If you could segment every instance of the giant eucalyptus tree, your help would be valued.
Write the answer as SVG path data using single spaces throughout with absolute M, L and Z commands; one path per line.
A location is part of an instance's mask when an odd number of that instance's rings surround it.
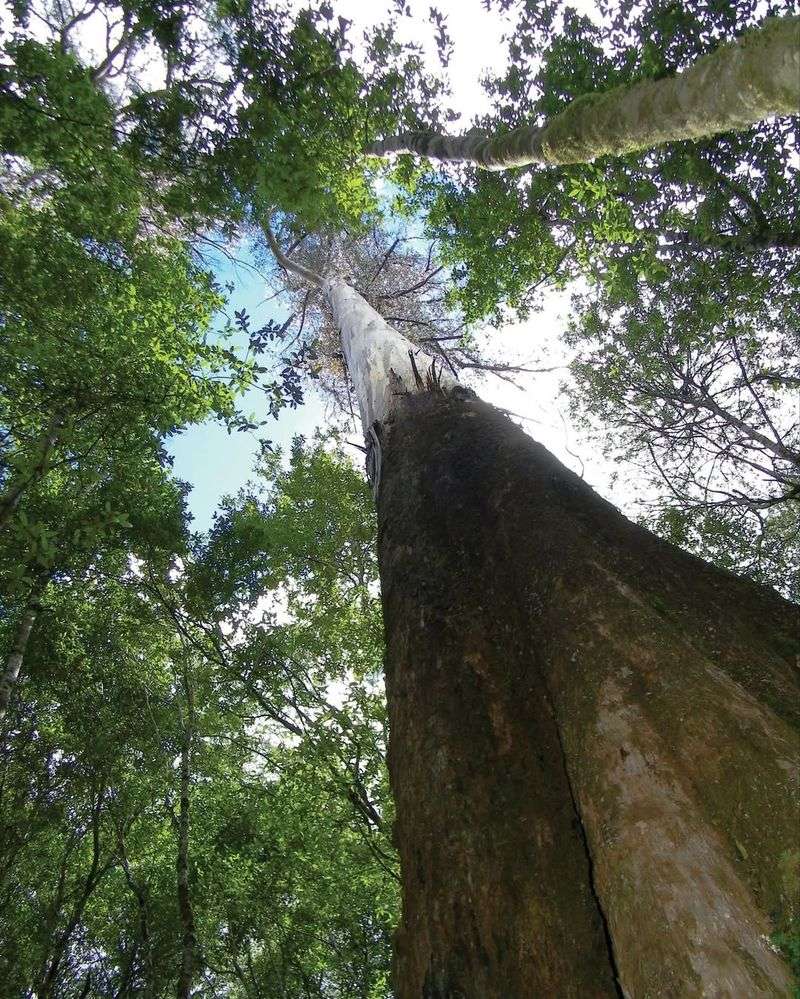
M 399 996 L 639 995 L 669 988 L 684 996 L 723 987 L 732 994 L 790 994 L 790 972 L 768 943 L 771 913 L 792 920 L 798 804 L 792 782 L 798 758 L 793 608 L 776 595 L 700 563 L 625 520 L 502 415 L 483 404 L 391 327 L 346 281 L 294 263 L 268 235 L 280 265 L 320 288 L 341 335 L 343 352 L 359 404 L 379 515 L 378 543 L 387 644 L 386 676 L 391 726 L 389 764 L 398 813 L 395 833 L 403 869 L 403 915 L 396 942 L 395 983 Z M 762 113 L 794 108 L 797 21 L 764 29 L 786 34 L 778 67 L 785 96 Z M 615 150 L 617 122 L 611 112 L 606 136 L 603 115 L 592 115 L 593 141 L 575 159 Z M 680 80 L 690 104 L 692 84 L 737 50 L 732 48 Z M 641 92 L 671 86 L 662 82 L 581 104 L 637 102 Z M 700 113 L 693 134 L 705 135 Z M 642 141 L 653 141 L 659 121 Z
M 627 521 L 501 414 L 482 403 L 396 331 L 346 282 L 297 269 L 299 276 L 319 284 L 342 335 L 343 350 L 364 423 L 379 517 L 378 544 L 387 645 L 386 677 L 391 729 L 389 764 L 398 815 L 395 832 L 403 870 L 403 918 L 396 943 L 395 980 L 398 995 L 612 994 L 653 990 L 666 971 L 686 995 L 723 981 L 741 993 L 766 988 L 788 995 L 789 973 L 768 944 L 770 911 L 791 912 L 793 837 L 798 815 L 791 774 L 797 754 L 793 628 L 796 612 L 776 595 L 694 560 Z M 289 270 L 293 263 L 275 246 L 279 262 Z M 740 726 L 753 712 L 746 743 Z M 766 810 L 773 817 L 768 832 L 760 818 Z

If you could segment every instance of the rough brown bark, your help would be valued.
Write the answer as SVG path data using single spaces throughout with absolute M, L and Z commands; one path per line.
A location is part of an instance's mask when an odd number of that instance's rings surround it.
M 789 914 L 800 815 L 794 794 L 800 686 L 797 667 L 798 612 L 776 595 L 708 566 L 629 522 L 499 412 L 473 398 L 424 393 L 404 396 L 381 433 L 383 457 L 379 499 L 379 551 L 387 640 L 387 681 L 391 729 L 389 764 L 397 811 L 395 834 L 403 871 L 403 914 L 396 945 L 395 984 L 398 999 L 521 999 L 580 996 L 691 997 L 789 996 L 790 973 L 768 942 L 774 919 Z

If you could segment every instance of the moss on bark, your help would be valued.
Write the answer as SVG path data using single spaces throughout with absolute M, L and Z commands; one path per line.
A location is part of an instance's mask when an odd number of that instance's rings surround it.
M 795 114 L 800 106 L 800 17 L 772 17 L 732 42 L 721 45 L 675 76 L 623 86 L 601 93 L 582 95 L 542 127 L 530 124 L 493 136 L 475 130 L 463 136 L 448 136 L 430 132 L 410 132 L 378 142 L 366 151 L 377 156 L 393 152 L 413 152 L 436 159 L 471 162 L 484 169 L 500 170 L 532 164 L 559 165 L 588 162 L 603 155 L 621 155 L 676 141 L 702 138 L 723 132 L 743 129 L 769 116 Z

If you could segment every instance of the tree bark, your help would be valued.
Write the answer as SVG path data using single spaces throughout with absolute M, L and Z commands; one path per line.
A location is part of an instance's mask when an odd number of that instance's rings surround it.
M 583 95 L 542 127 L 529 124 L 499 135 L 487 135 L 475 129 L 464 136 L 448 136 L 428 131 L 408 132 L 376 143 L 367 149 L 367 153 L 380 156 L 397 151 L 450 161 L 467 161 L 487 170 L 499 170 L 531 164 L 558 165 L 588 162 L 602 155 L 621 155 L 680 140 L 698 140 L 721 132 L 744 129 L 769 116 L 796 114 L 800 105 L 800 17 L 768 18 L 762 24 L 731 43 L 724 44 L 672 78 L 649 80 L 603 93 Z
M 14 637 L 14 641 L 0 680 L 0 721 L 5 717 L 11 697 L 20 673 L 30 636 L 41 606 L 41 599 L 48 580 L 47 574 L 42 573 L 34 580 Z
M 323 290 L 341 333 L 343 352 L 359 404 L 361 420 L 366 434 L 374 424 L 385 420 L 399 394 L 431 386 L 453 389 L 459 384 L 447 369 L 437 368 L 435 360 L 390 326 L 376 310 L 357 292 L 341 279 L 324 283 Z
M 186 710 L 182 737 L 180 763 L 180 799 L 177 823 L 178 847 L 176 864 L 178 905 L 182 932 L 181 962 L 177 986 L 177 999 L 190 999 L 196 961 L 197 942 L 189 876 L 190 796 L 191 764 L 195 722 L 194 691 L 188 672 L 188 667 L 184 667 L 183 681 Z
M 395 833 L 403 874 L 403 914 L 396 945 L 395 986 L 398 999 L 628 996 L 691 997 L 790 996 L 790 972 L 769 944 L 773 917 L 790 918 L 795 886 L 800 818 L 795 792 L 800 706 L 797 610 L 773 593 L 709 566 L 633 525 L 495 409 L 465 394 L 427 391 L 400 395 L 379 431 L 383 455 L 378 541 L 387 644 L 386 667 L 390 720 L 389 768 L 397 809 Z

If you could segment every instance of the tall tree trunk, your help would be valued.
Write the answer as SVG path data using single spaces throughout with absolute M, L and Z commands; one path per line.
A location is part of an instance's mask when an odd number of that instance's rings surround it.
M 359 404 L 361 420 L 366 436 L 376 423 L 381 423 L 392 409 L 398 396 L 404 392 L 415 392 L 428 386 L 452 390 L 458 386 L 456 379 L 444 368 L 437 368 L 434 359 L 392 328 L 362 296 L 343 280 L 330 280 L 322 287 L 341 333 L 343 351 Z
M 397 999 L 509 999 L 513 997 L 788 997 L 791 972 L 768 942 L 773 928 L 797 915 L 800 805 L 797 800 L 800 712 L 798 610 L 772 592 L 707 565 L 631 523 L 499 412 L 443 376 L 344 282 L 312 276 L 333 310 L 370 447 L 368 462 L 378 502 L 378 548 L 386 637 L 386 676 L 390 723 L 389 770 L 397 811 L 395 839 L 401 857 L 403 914 L 396 941 L 394 974 Z M 277 248 L 280 264 L 295 268 Z
M 395 984 L 398 999 L 503 999 L 533 996 L 790 996 L 789 970 L 770 946 L 771 916 L 790 917 L 800 815 L 793 787 L 797 769 L 800 686 L 796 664 L 798 611 L 775 594 L 708 566 L 632 524 L 507 419 L 468 392 L 442 383 L 408 353 L 414 349 L 345 284 L 325 285 L 377 458 L 372 463 L 379 513 L 379 553 L 387 644 L 386 666 L 390 721 L 389 769 L 397 807 L 395 836 L 402 862 L 403 914 L 396 945 Z
M 31 633 L 40 609 L 42 596 L 49 577 L 46 573 L 40 573 L 33 581 L 29 594 L 15 633 L 12 647 L 0 678 L 0 721 L 5 717 L 13 690 L 18 679 Z
M 790 996 L 789 971 L 769 946 L 770 914 L 790 915 L 800 820 L 794 789 L 800 685 L 790 646 L 797 638 L 797 611 L 775 595 L 706 565 L 632 524 L 502 415 L 478 401 L 429 393 L 403 396 L 380 434 L 383 457 L 379 504 L 379 550 L 386 628 L 390 733 L 389 766 L 397 807 L 396 838 L 403 870 L 403 911 L 395 968 L 398 998 L 615 995 L 644 996 Z
M 603 155 L 620 155 L 675 141 L 704 138 L 721 132 L 743 129 L 769 116 L 796 114 L 800 105 L 800 17 L 769 18 L 734 42 L 724 44 L 670 79 L 648 80 L 602 93 L 582 96 L 540 128 L 531 124 L 494 136 L 475 130 L 463 136 L 449 136 L 427 131 L 405 133 L 376 143 L 366 150 L 373 156 L 402 151 L 448 161 L 467 161 L 485 169 L 500 170 L 536 163 L 554 165 L 587 162 Z
M 148 913 L 148 900 L 146 887 L 134 878 L 130 865 L 125 842 L 125 831 L 124 824 L 120 823 L 117 830 L 117 852 L 127 885 L 136 899 L 138 916 L 137 923 L 137 935 L 132 944 L 118 993 L 119 999 L 127 995 L 140 958 L 141 969 L 148 991 L 153 989 L 153 972 Z
M 182 935 L 181 962 L 177 986 L 177 999 L 189 999 L 195 970 L 197 942 L 189 878 L 190 796 L 191 767 L 195 722 L 194 692 L 188 668 L 184 666 L 183 681 L 186 710 L 182 736 L 180 763 L 180 801 L 177 822 L 178 844 L 176 867 L 177 877 L 177 893 Z

